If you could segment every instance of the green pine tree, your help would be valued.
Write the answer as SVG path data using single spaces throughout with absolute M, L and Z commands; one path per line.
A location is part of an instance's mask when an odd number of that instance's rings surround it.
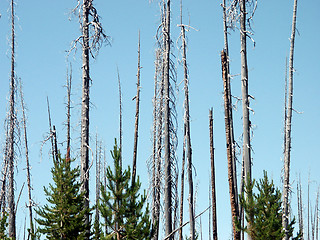
M 253 240 L 281 240 L 284 236 L 285 232 L 282 226 L 282 206 L 281 193 L 279 189 L 274 186 L 273 180 L 269 181 L 266 170 L 264 173 L 264 177 L 257 182 L 253 181 L 248 183 L 245 188 L 247 195 L 246 201 L 243 195 L 240 198 L 240 203 L 243 207 L 246 213 L 246 220 L 249 224 L 249 228 L 245 227 L 243 230 L 249 234 Z M 288 229 L 290 237 L 292 237 L 294 228 L 293 225 L 296 223 L 294 218 L 289 225 Z M 257 190 L 257 194 L 253 193 L 254 185 Z M 300 234 L 294 239 L 299 239 Z
M 5 212 L 3 212 L 1 217 L 0 218 L 0 239 L 3 240 L 9 240 L 11 239 L 7 237 L 6 231 L 8 224 L 7 220 L 8 214 Z
M 141 185 L 139 178 L 139 176 L 135 182 L 130 182 L 131 178 L 130 167 L 123 171 L 120 162 L 120 150 L 115 142 L 114 148 L 111 154 L 114 161 L 114 171 L 109 166 L 106 171 L 107 181 L 107 186 L 101 185 L 101 197 L 99 206 L 101 214 L 105 221 L 106 228 L 105 239 L 112 240 L 119 240 L 123 239 L 134 240 L 151 239 L 152 235 L 152 230 L 150 216 L 148 206 L 146 206 L 146 195 L 145 191 L 142 196 L 139 192 Z
M 42 234 L 45 234 L 47 239 L 58 239 L 69 240 L 83 239 L 86 227 L 84 223 L 84 216 L 87 210 L 83 210 L 83 193 L 80 192 L 81 183 L 79 181 L 80 171 L 79 167 L 71 168 L 72 159 L 62 159 L 59 154 L 58 161 L 54 161 L 54 166 L 51 171 L 54 184 L 49 184 L 49 188 L 44 187 L 44 191 L 47 198 L 46 198 L 49 204 L 44 205 L 43 207 L 39 207 L 36 211 L 40 218 L 36 219 L 36 220 L 40 226 L 38 232 Z

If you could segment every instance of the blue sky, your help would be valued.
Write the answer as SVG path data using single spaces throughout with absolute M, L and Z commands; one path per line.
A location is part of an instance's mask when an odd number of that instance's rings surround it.
M 138 31 L 141 30 L 141 96 L 140 127 L 138 149 L 138 172 L 143 182 L 143 187 L 148 189 L 148 177 L 146 163 L 151 154 L 152 147 L 151 140 L 155 37 L 160 17 L 158 1 L 139 0 L 110 1 L 94 0 L 95 5 L 101 17 L 101 21 L 110 40 L 111 46 L 103 46 L 97 59 L 91 61 L 91 75 L 92 79 L 91 96 L 90 128 L 93 146 L 96 133 L 103 142 L 107 152 L 112 148 L 114 138 L 118 136 L 118 108 L 117 65 L 119 69 L 122 84 L 124 129 L 124 164 L 129 165 L 132 161 L 135 102 L 131 100 L 136 94 L 137 53 Z M 41 159 L 40 148 L 48 133 L 46 97 L 49 97 L 53 123 L 57 126 L 59 142 L 64 142 L 66 129 L 62 126 L 65 119 L 65 97 L 66 91 L 63 87 L 66 79 L 66 50 L 70 49 L 71 42 L 81 34 L 77 17 L 69 14 L 76 5 L 76 1 L 23 1 L 17 0 L 17 39 L 16 72 L 23 82 L 25 99 L 28 110 L 28 128 L 30 155 L 34 189 L 33 193 L 36 203 L 44 204 L 43 186 L 47 186 L 50 180 L 50 170 L 52 163 L 49 157 L 49 144 L 44 145 Z M 190 98 L 191 132 L 194 164 L 196 171 L 195 181 L 197 192 L 197 213 L 208 207 L 209 151 L 208 110 L 214 107 L 215 131 L 216 175 L 218 219 L 218 233 L 220 239 L 231 239 L 231 224 L 227 176 L 227 168 L 225 142 L 220 53 L 223 47 L 222 9 L 219 1 L 197 0 L 184 0 L 184 21 L 196 29 L 188 31 L 188 58 L 190 77 Z M 253 20 L 255 46 L 248 40 L 249 92 L 256 99 L 250 103 L 256 114 L 250 116 L 254 127 L 252 143 L 253 149 L 253 178 L 263 177 L 263 169 L 267 171 L 281 189 L 280 177 L 282 168 L 283 120 L 285 59 L 289 52 L 293 1 L 259 1 L 257 10 Z M 317 170 L 320 166 L 317 152 L 319 141 L 320 129 L 316 123 L 320 116 L 320 111 L 318 106 L 320 66 L 319 56 L 320 52 L 320 30 L 317 22 L 319 14 L 320 1 L 310 0 L 307 5 L 298 1 L 297 29 L 299 33 L 296 38 L 294 88 L 294 108 L 303 114 L 293 114 L 291 178 L 293 185 L 293 195 L 292 208 L 296 216 L 296 174 L 301 173 L 305 195 L 307 186 L 308 174 L 310 174 L 312 199 L 314 199 L 319 180 Z M 0 4 L 0 57 L 1 61 L 0 70 L 0 122 L 4 122 L 6 113 L 10 71 L 10 53 L 8 41 L 10 37 L 10 21 L 8 16 L 9 0 L 2 0 Z M 79 134 L 81 79 L 81 49 L 68 57 L 73 66 L 73 95 L 72 126 L 73 149 L 75 156 L 79 149 Z M 235 76 L 232 81 L 232 92 L 234 96 L 240 96 L 240 50 L 239 33 L 236 29 L 230 32 L 231 73 Z M 176 40 L 179 35 L 179 1 L 172 1 L 172 38 L 174 42 L 173 52 L 178 74 L 177 82 L 182 82 L 181 67 L 177 60 L 181 58 Z M 180 137 L 177 152 L 179 164 L 181 160 L 182 144 L 183 89 L 181 84 L 177 91 L 178 133 Z M 27 211 L 25 207 L 27 193 L 25 187 L 18 208 L 18 233 L 22 234 L 25 215 Z M 24 158 L 19 157 L 17 161 L 17 192 L 25 179 Z M 239 102 L 238 109 L 234 114 L 235 128 L 235 136 L 241 147 L 241 107 Z M 207 239 L 207 213 L 202 216 L 203 232 L 203 239 Z M 4 144 L 4 127 L 0 127 L 0 143 Z M 94 181 L 94 166 L 90 177 Z M 107 160 L 111 162 L 109 153 Z

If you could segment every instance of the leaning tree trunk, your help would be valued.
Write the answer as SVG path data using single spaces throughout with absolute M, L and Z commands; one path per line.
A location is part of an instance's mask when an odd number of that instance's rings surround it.
M 28 142 L 27 136 L 26 121 L 25 110 L 23 94 L 21 83 L 20 81 L 20 92 L 21 102 L 22 116 L 22 120 L 24 136 L 25 149 L 26 163 L 27 176 L 28 196 L 29 202 L 27 206 L 28 206 L 29 210 L 29 218 L 30 224 L 29 237 L 31 234 L 31 239 L 34 239 L 35 235 L 34 234 L 33 215 L 32 209 L 33 205 L 31 190 L 32 190 L 31 181 L 31 177 L 30 170 L 31 168 L 29 162 Z
M 171 1 L 167 0 L 163 1 L 164 13 L 165 14 L 163 27 L 164 49 L 163 57 L 164 71 L 163 79 L 164 85 L 164 158 L 165 164 L 164 168 L 165 176 L 164 197 L 165 201 L 164 204 L 165 226 L 165 236 L 169 235 L 172 231 L 172 176 L 171 169 L 172 165 L 171 152 L 170 129 L 170 66 L 170 11 Z M 168 240 L 173 240 L 172 235 Z
M 140 63 L 140 32 L 139 30 L 139 34 L 138 53 L 138 61 L 137 80 L 137 94 L 135 98 L 136 98 L 136 106 L 135 123 L 134 142 L 133 160 L 132 175 L 132 185 L 133 185 L 136 179 L 136 167 L 137 153 L 138 135 L 139 116 L 139 112 L 140 96 L 140 68 L 141 70 Z
M 15 22 L 14 1 L 12 0 L 11 3 L 11 22 L 12 26 L 11 39 L 11 77 L 10 82 L 9 113 L 9 135 L 7 139 L 8 143 L 8 161 L 9 165 L 8 180 L 9 187 L 8 192 L 8 209 L 9 207 L 8 229 L 9 237 L 16 240 L 16 218 L 15 207 L 14 184 L 14 155 L 15 133 L 16 122 L 15 109 L 15 94 L 16 90 L 15 67 Z
M 288 98 L 286 126 L 285 131 L 286 129 L 285 137 L 286 135 L 285 144 L 284 164 L 283 197 L 283 206 L 282 225 L 285 230 L 285 235 L 284 240 L 289 240 L 289 229 L 288 229 L 290 213 L 289 212 L 289 205 L 290 183 L 289 175 L 290 173 L 290 163 L 291 141 L 291 131 L 292 115 L 293 91 L 293 74 L 294 70 L 293 66 L 294 50 L 295 37 L 296 27 L 297 1 L 298 0 L 294 0 L 293 16 L 292 25 L 292 30 L 290 43 L 289 70 L 289 79 Z
M 214 154 L 214 148 L 213 129 L 213 113 L 212 108 L 209 112 L 209 122 L 210 142 L 210 148 L 211 168 L 211 191 L 212 197 L 211 195 L 212 205 L 212 230 L 213 240 L 217 240 L 218 238 L 217 231 L 217 227 L 216 200 L 215 178 L 215 173 Z
M 231 209 L 232 216 L 233 234 L 235 239 L 240 239 L 240 232 L 241 231 L 237 230 L 236 223 L 239 219 L 239 211 L 237 201 L 236 201 L 238 196 L 236 194 L 234 181 L 233 148 L 231 128 L 230 119 L 231 106 L 230 102 L 229 93 L 228 77 L 227 66 L 227 56 L 226 51 L 222 51 L 221 54 L 222 72 L 222 76 L 224 84 L 224 98 L 225 120 L 225 124 L 226 138 L 227 148 L 228 170 L 228 175 L 229 189 Z
M 82 182 L 81 190 L 84 194 L 84 209 L 89 209 L 89 89 L 90 85 L 89 64 L 89 11 L 91 0 L 83 0 L 82 13 L 82 36 L 83 40 L 82 45 L 82 85 L 82 97 L 81 120 L 81 149 L 80 147 L 81 155 L 81 184 Z M 89 239 L 90 228 L 89 227 L 89 218 L 90 214 L 86 212 L 85 219 L 85 225 L 88 226 L 86 230 L 86 235 L 85 239 Z

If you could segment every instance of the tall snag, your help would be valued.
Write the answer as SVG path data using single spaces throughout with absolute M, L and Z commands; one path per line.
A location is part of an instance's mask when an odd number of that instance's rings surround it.
M 14 189 L 14 168 L 15 152 L 14 147 L 15 143 L 16 125 L 17 124 L 16 117 L 15 102 L 16 86 L 15 63 L 15 10 L 14 6 L 15 4 L 13 0 L 11 0 L 11 70 L 10 85 L 9 108 L 9 113 L 8 120 L 9 130 L 8 135 L 6 141 L 8 141 L 8 154 L 7 156 L 9 169 L 8 174 L 8 207 L 9 211 L 8 226 L 9 226 L 8 231 L 9 237 L 16 240 L 16 221 Z
M 25 109 L 24 102 L 22 87 L 21 82 L 20 80 L 20 91 L 22 115 L 22 119 L 24 138 L 25 147 L 26 165 L 27 177 L 28 195 L 28 199 L 29 201 L 27 207 L 28 205 L 29 211 L 29 223 L 30 225 L 28 237 L 29 240 L 30 235 L 33 240 L 35 236 L 34 234 L 33 215 L 33 210 L 32 212 L 33 204 L 32 196 L 31 192 L 32 188 L 31 183 L 31 179 L 29 159 L 28 142 L 27 134 Z
M 162 25 L 163 39 L 164 43 L 163 60 L 163 95 L 164 129 L 163 133 L 164 137 L 164 171 L 165 175 L 164 182 L 164 204 L 165 226 L 165 235 L 169 235 L 172 231 L 173 227 L 172 214 L 172 205 L 173 199 L 172 190 L 173 186 L 172 167 L 172 143 L 170 135 L 171 130 L 172 132 L 171 119 L 171 114 L 170 103 L 171 99 L 170 88 L 170 46 L 171 42 L 170 35 L 170 14 L 171 0 L 163 0 L 164 21 Z M 174 239 L 171 236 L 169 239 L 170 240 Z
M 215 179 L 215 173 L 214 154 L 214 147 L 213 128 L 213 111 L 212 108 L 209 112 L 209 122 L 210 142 L 210 148 L 211 168 L 211 184 L 210 182 L 211 187 L 211 191 L 212 197 L 211 195 L 212 205 L 212 232 L 213 240 L 217 240 L 218 239 L 217 230 L 217 223 L 216 204 L 216 198 Z
M 241 231 L 237 230 L 236 223 L 239 219 L 239 211 L 237 201 L 238 196 L 236 194 L 235 186 L 234 182 L 233 155 L 233 148 L 231 128 L 231 120 L 230 116 L 231 108 L 229 92 L 228 78 L 227 63 L 227 56 L 226 51 L 222 51 L 221 54 L 222 71 L 222 75 L 224 86 L 224 98 L 225 120 L 225 124 L 226 138 L 227 148 L 228 170 L 228 178 L 229 186 L 230 200 L 232 217 L 233 233 L 235 239 L 240 239 L 240 232 Z
M 163 92 L 162 81 L 160 81 L 162 74 L 162 70 L 161 72 L 162 67 L 161 60 L 161 53 L 159 49 L 157 49 L 156 52 L 155 68 L 154 85 L 153 111 L 153 145 L 152 168 L 152 189 L 153 193 L 152 202 L 152 220 L 154 231 L 155 232 L 153 238 L 154 240 L 158 240 L 160 213 L 160 200 L 161 166 L 161 154 L 162 138 L 161 134 L 162 130 L 162 112 L 158 110 L 162 109 L 162 96 Z
M 140 95 L 140 69 L 141 71 L 140 62 L 140 32 L 139 30 L 139 34 L 138 53 L 138 61 L 137 80 L 137 93 L 135 97 L 136 103 L 135 125 L 134 140 L 133 160 L 132 175 L 132 184 L 134 184 L 136 177 L 136 167 L 137 153 L 138 135 L 139 114 Z
M 190 122 L 189 99 L 189 87 L 188 70 L 186 58 L 186 54 L 187 50 L 185 32 L 185 27 L 182 23 L 182 13 L 181 15 L 181 26 L 182 48 L 182 61 L 184 72 L 184 89 L 185 93 L 184 108 L 184 148 L 185 146 L 184 152 L 186 152 L 187 167 L 189 187 L 189 195 L 188 199 L 189 205 L 190 232 L 190 240 L 195 240 L 195 235 L 194 204 L 193 182 L 192 171 L 192 150 L 191 146 L 190 127 Z M 180 226 L 182 223 L 180 221 Z M 183 201 L 183 199 L 180 200 Z
M 290 172 L 290 164 L 291 142 L 291 131 L 292 115 L 293 91 L 293 75 L 294 69 L 293 65 L 294 51 L 295 36 L 296 28 L 297 2 L 297 0 L 294 0 L 293 15 L 292 26 L 292 30 L 290 42 L 289 70 L 289 79 L 288 86 L 289 84 L 288 92 L 287 117 L 285 131 L 286 129 L 285 138 L 285 143 L 284 164 L 284 168 L 283 191 L 283 208 L 282 225 L 286 232 L 284 240 L 289 240 L 289 232 L 288 227 L 290 214 L 289 211 L 290 207 L 289 206 L 290 182 L 289 176 Z
M 74 43 L 76 44 L 81 40 L 82 52 L 82 96 L 81 119 L 81 144 L 80 148 L 81 156 L 81 183 L 82 181 L 81 191 L 84 192 L 84 208 L 89 209 L 89 105 L 89 97 L 90 81 L 91 81 L 89 69 L 89 62 L 90 56 L 95 57 L 98 53 L 102 43 L 106 41 L 107 37 L 101 25 L 97 11 L 93 4 L 93 0 L 83 0 L 80 6 L 80 0 L 78 0 L 78 5 L 75 9 L 79 9 L 79 16 L 82 34 Z M 89 227 L 89 212 L 87 212 L 85 216 L 85 224 Z M 88 227 L 85 239 L 89 239 L 90 229 Z

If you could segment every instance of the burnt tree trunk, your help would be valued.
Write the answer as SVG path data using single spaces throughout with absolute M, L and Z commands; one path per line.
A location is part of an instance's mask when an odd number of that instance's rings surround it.
M 135 97 L 136 103 L 135 125 L 134 140 L 133 160 L 132 175 L 132 183 L 133 185 L 136 179 L 136 168 L 137 154 L 138 136 L 139 115 L 140 94 L 140 68 L 141 70 L 140 63 L 140 32 L 139 30 L 139 34 L 138 53 L 138 61 L 137 80 L 137 93 Z
M 226 140 L 227 148 L 228 170 L 229 193 L 230 195 L 231 212 L 232 216 L 233 234 L 235 239 L 240 239 L 240 231 L 237 230 L 236 226 L 236 222 L 239 218 L 239 210 L 237 202 L 237 197 L 235 189 L 234 179 L 233 158 L 233 151 L 232 147 L 233 145 L 231 136 L 230 119 L 230 100 L 228 92 L 229 92 L 227 81 L 228 76 L 227 69 L 227 55 L 225 51 L 222 51 L 221 54 L 222 72 L 222 76 L 224 84 L 224 100 L 225 118 Z
M 283 208 L 282 225 L 285 230 L 285 235 L 284 240 L 289 240 L 289 229 L 288 229 L 290 213 L 289 212 L 290 207 L 289 206 L 290 182 L 290 164 L 291 142 L 291 131 L 292 115 L 293 91 L 293 78 L 294 66 L 293 68 L 294 50 L 296 26 L 297 4 L 297 0 L 294 0 L 293 15 L 292 26 L 292 30 L 290 42 L 289 70 L 288 94 L 288 98 L 286 126 L 285 131 L 286 129 L 285 138 L 286 136 L 285 143 L 284 166 L 283 194 Z
M 214 154 L 214 147 L 213 128 L 213 113 L 212 108 L 209 112 L 209 122 L 210 142 L 210 148 L 211 168 L 211 191 L 212 197 L 211 195 L 212 205 L 212 232 L 213 240 L 217 240 L 218 239 L 217 228 L 217 220 L 216 201 L 216 197 L 215 178 L 215 173 Z

